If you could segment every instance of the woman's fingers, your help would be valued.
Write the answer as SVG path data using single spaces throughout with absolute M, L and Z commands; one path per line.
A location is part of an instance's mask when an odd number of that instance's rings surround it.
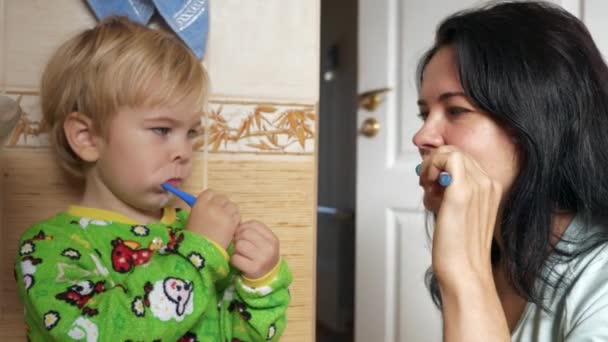
M 490 178 L 480 165 L 472 157 L 452 146 L 442 146 L 425 155 L 420 170 L 420 184 L 425 188 L 425 198 L 433 205 L 430 209 L 436 213 L 436 224 L 433 237 L 433 268 L 440 275 L 452 280 L 458 278 L 461 273 L 473 270 L 486 272 L 490 264 L 490 251 L 496 222 L 496 218 L 501 197 L 501 188 L 498 182 Z M 437 182 L 439 176 L 442 171 L 448 172 L 452 178 L 452 183 L 446 187 L 441 187 Z

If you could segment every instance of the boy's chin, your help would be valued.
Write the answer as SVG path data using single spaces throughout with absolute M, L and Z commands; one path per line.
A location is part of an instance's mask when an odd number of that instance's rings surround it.
M 166 207 L 170 202 L 170 198 L 171 197 L 167 196 L 160 202 L 160 206 L 158 207 L 162 208 Z
M 166 193 L 160 194 L 159 194 L 153 203 L 153 206 L 158 209 L 166 207 L 169 204 L 171 197 L 168 193 L 164 192 Z
M 137 202 L 137 207 L 141 210 L 150 212 L 162 209 L 168 205 L 170 201 L 170 196 L 166 193 L 156 193 L 158 194 L 149 195 L 145 200 Z

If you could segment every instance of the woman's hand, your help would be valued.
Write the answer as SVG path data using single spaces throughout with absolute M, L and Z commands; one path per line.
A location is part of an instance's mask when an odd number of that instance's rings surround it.
M 501 184 L 491 179 L 473 159 L 453 146 L 442 146 L 425 155 L 420 174 L 420 183 L 425 191 L 425 206 L 436 213 L 436 221 L 433 237 L 432 259 L 433 269 L 442 287 L 465 286 L 467 281 L 492 280 L 491 249 L 497 215 L 502 194 Z M 447 171 L 452 177 L 452 183 L 444 188 L 436 182 L 441 171 Z
M 510 332 L 494 280 L 491 259 L 491 247 L 503 189 L 500 184 L 488 176 L 475 160 L 453 146 L 443 146 L 425 154 L 420 173 L 420 183 L 425 191 L 425 206 L 436 214 L 436 222 L 433 235 L 432 266 L 438 281 L 442 302 L 444 341 L 510 341 Z M 437 180 L 441 171 L 446 171 L 451 175 L 452 181 L 450 185 L 444 188 L 437 184 Z

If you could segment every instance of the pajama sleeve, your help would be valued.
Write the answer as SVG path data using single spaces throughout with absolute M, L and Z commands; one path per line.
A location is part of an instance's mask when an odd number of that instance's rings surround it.
M 241 276 L 235 277 L 234 285 L 227 288 L 224 292 L 222 308 L 222 326 L 225 331 L 231 330 L 224 336 L 229 336 L 238 341 L 279 341 L 286 325 L 286 313 L 290 300 L 290 296 L 288 288 L 292 280 L 292 276 L 284 260 L 280 260 L 276 267 L 264 277 L 256 280 L 251 280 Z
M 286 313 L 290 300 L 288 287 L 293 279 L 286 262 L 282 258 L 277 265 L 267 274 L 259 279 L 248 279 L 241 275 L 239 270 L 231 266 L 227 269 L 218 270 L 212 273 L 220 275 L 214 280 L 217 302 L 217 318 L 211 319 L 212 312 L 202 319 L 198 323 L 190 332 L 191 336 L 196 336 L 200 341 L 217 340 L 221 336 L 223 341 L 242 341 L 246 342 L 261 341 L 279 341 L 286 325 Z M 200 243 L 209 243 L 217 247 L 215 251 L 228 260 L 234 251 L 234 245 L 230 244 L 226 251 L 213 242 L 186 231 L 185 234 L 193 234 L 194 238 L 186 239 L 189 243 L 182 243 L 178 251 L 185 256 L 190 255 Z M 182 222 L 187 222 L 187 213 L 182 211 L 180 214 Z M 216 333 L 218 326 L 220 331 Z
M 278 341 L 283 333 L 286 323 L 286 313 L 290 300 L 288 287 L 293 279 L 286 262 L 282 258 L 277 265 L 267 274 L 260 279 L 250 280 L 241 275 L 239 270 L 231 266 L 225 274 L 222 269 L 221 274 L 227 276 L 218 278 L 215 283 L 217 292 L 220 333 L 216 337 L 221 335 L 224 341 Z M 212 324 L 218 323 L 204 318 L 191 330 L 192 336 L 197 336 L 201 341 L 210 340 L 215 337 L 208 332 L 215 330 Z M 220 246 L 216 249 L 226 258 L 233 254 L 234 247 L 232 243 L 225 252 Z M 190 249 L 196 248 L 196 244 L 180 246 L 180 253 L 186 254 L 190 253 Z

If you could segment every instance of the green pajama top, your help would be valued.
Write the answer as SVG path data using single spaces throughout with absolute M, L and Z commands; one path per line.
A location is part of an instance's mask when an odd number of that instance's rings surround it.
M 292 276 L 283 260 L 263 278 L 250 280 L 240 275 L 236 269 L 230 267 L 228 253 L 214 242 L 184 229 L 187 219 L 187 212 L 166 207 L 161 221 L 141 225 L 119 214 L 103 210 L 72 206 L 67 211 L 29 227 L 21 237 L 15 269 L 19 293 L 25 305 L 27 334 L 30 341 L 193 341 L 278 341 L 286 325 L 286 312 L 290 299 L 288 289 Z

